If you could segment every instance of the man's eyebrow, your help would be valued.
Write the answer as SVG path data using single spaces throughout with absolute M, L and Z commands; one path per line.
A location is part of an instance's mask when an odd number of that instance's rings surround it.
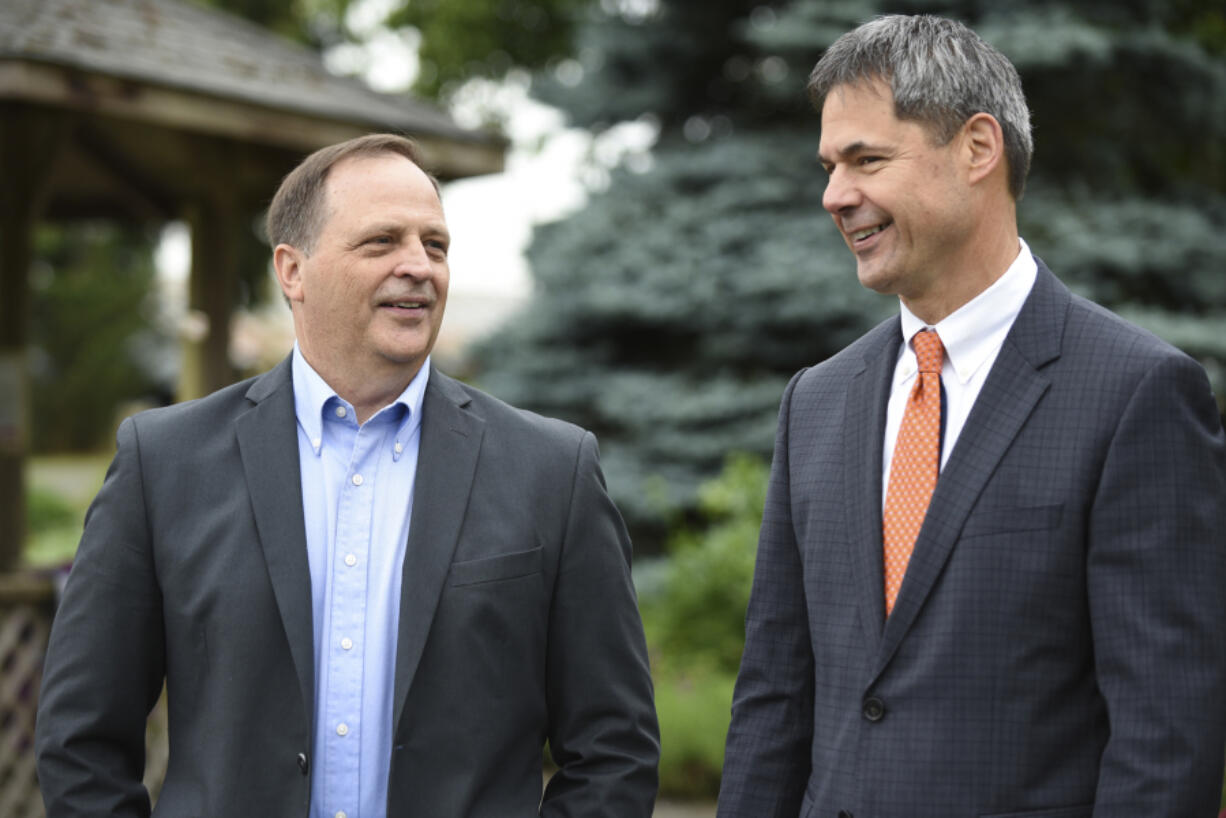
M 374 222 L 364 226 L 358 231 L 360 235 L 367 236 L 379 234 L 386 234 L 399 236 L 405 233 L 408 229 L 405 225 L 397 222 Z M 440 237 L 449 240 L 451 235 L 444 222 L 435 222 L 431 221 L 421 225 L 420 234 Z
M 866 153 L 883 153 L 886 149 L 881 146 L 876 146 L 862 140 L 857 140 L 834 152 L 834 159 L 824 156 L 819 150 L 818 159 L 824 165 L 832 164 L 834 160 L 840 158 L 845 159 Z
M 381 235 L 389 235 L 398 236 L 400 231 L 393 225 L 381 223 L 371 223 L 354 227 L 345 237 L 345 246 L 354 249 L 360 247 L 367 241 L 373 237 Z
M 372 233 L 398 233 L 403 232 L 403 227 L 395 222 L 373 222 L 363 227 L 363 232 Z
M 440 222 L 432 222 L 423 225 L 421 232 L 424 235 L 440 238 L 449 243 L 451 239 L 450 232 L 444 223 Z

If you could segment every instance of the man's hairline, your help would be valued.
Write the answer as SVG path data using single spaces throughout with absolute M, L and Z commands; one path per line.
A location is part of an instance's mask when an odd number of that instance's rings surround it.
M 329 198 L 329 184 L 334 170 L 351 160 L 372 159 L 388 156 L 402 158 L 422 172 L 431 184 L 442 208 L 441 186 L 438 179 L 417 161 L 403 152 L 394 149 L 389 146 L 385 146 L 379 150 L 349 154 L 341 157 L 327 167 L 322 175 L 320 189 L 321 206 L 318 215 L 318 223 L 311 226 L 310 233 L 302 248 L 287 242 L 280 242 L 277 246 L 284 245 L 302 253 L 306 258 L 310 258 L 323 227 L 331 216 L 331 206 Z
M 821 130 L 820 120 L 824 115 L 825 104 L 833 94 L 851 88 L 866 89 L 880 96 L 882 88 L 887 92 L 893 116 L 901 122 L 911 122 L 921 126 L 926 133 L 932 147 L 943 147 L 951 143 L 959 131 L 971 117 L 964 118 L 958 127 L 949 136 L 943 138 L 943 134 L 936 121 L 920 116 L 902 114 L 899 110 L 898 103 L 891 84 L 891 77 L 878 73 L 862 74 L 862 75 L 832 84 L 820 98 L 813 99 L 819 114 L 819 135 Z

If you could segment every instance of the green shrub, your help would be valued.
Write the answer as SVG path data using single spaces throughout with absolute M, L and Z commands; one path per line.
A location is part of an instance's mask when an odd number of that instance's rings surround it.
M 169 389 L 154 373 L 164 363 L 169 340 L 154 318 L 157 312 L 153 248 L 156 235 L 143 227 L 119 226 L 102 222 L 82 222 L 65 227 L 43 223 L 34 233 L 34 258 L 30 274 L 30 312 L 31 450 L 41 453 L 87 452 L 111 442 L 117 408 L 127 402 L 155 397 Z
M 27 531 L 32 536 L 46 533 L 53 530 L 78 525 L 79 515 L 75 506 L 57 493 L 36 487 L 30 487 L 26 494 Z
M 706 522 L 705 528 L 682 527 L 669 538 L 668 559 L 663 568 L 647 569 L 648 588 L 641 588 L 642 608 L 649 641 L 657 653 L 675 667 L 699 664 L 735 675 L 744 645 L 744 618 L 749 594 L 769 468 L 761 459 L 747 455 L 731 455 L 717 478 L 703 485 L 699 491 L 700 511 Z
M 656 671 L 654 680 L 661 735 L 660 789 L 663 795 L 685 798 L 711 798 L 717 795 L 723 760 L 725 739 L 730 719 L 730 708 L 735 675 L 716 671 L 702 671 L 692 674 L 678 674 Z
M 700 522 L 678 526 L 668 541 L 667 558 L 639 564 L 635 577 L 651 655 L 661 736 L 660 792 L 672 797 L 711 798 L 717 795 L 734 684 L 744 643 L 744 617 L 749 593 L 769 469 L 761 459 L 746 455 L 729 456 L 720 475 L 700 488 Z

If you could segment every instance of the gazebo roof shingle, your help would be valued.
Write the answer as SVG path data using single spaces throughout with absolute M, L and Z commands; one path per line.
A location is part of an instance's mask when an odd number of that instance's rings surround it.
M 176 0 L 5 0 L 0 5 L 0 61 L 17 60 L 50 64 L 106 76 L 314 116 L 367 124 L 372 128 L 431 134 L 459 141 L 499 141 L 499 137 L 459 127 L 444 111 L 409 96 L 377 93 L 357 80 L 329 74 L 317 53 L 225 12 Z

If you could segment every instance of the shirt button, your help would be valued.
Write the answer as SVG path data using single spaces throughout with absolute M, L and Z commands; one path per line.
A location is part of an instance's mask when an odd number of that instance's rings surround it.
M 347 724 L 343 723 L 339 723 L 336 729 L 337 734 L 342 737 L 347 735 L 349 731 Z
M 356 565 L 357 559 L 355 555 L 351 553 L 352 554 L 348 554 L 344 557 L 344 561 L 347 566 L 352 567 Z
M 347 814 L 343 811 L 337 811 L 335 814 L 334 818 L 347 818 Z
M 335 413 L 338 418 L 342 418 L 346 417 L 347 413 L 347 409 L 343 406 L 336 406 Z
M 394 449 L 395 453 L 399 454 L 403 452 L 403 445 L 399 442 L 395 442 Z
M 352 649 L 353 643 L 350 638 L 347 637 L 342 639 L 340 644 L 343 649 L 347 651 Z
M 354 474 L 352 477 L 352 481 L 353 485 L 357 486 L 361 486 L 363 483 L 363 479 L 362 475 L 358 474 Z

